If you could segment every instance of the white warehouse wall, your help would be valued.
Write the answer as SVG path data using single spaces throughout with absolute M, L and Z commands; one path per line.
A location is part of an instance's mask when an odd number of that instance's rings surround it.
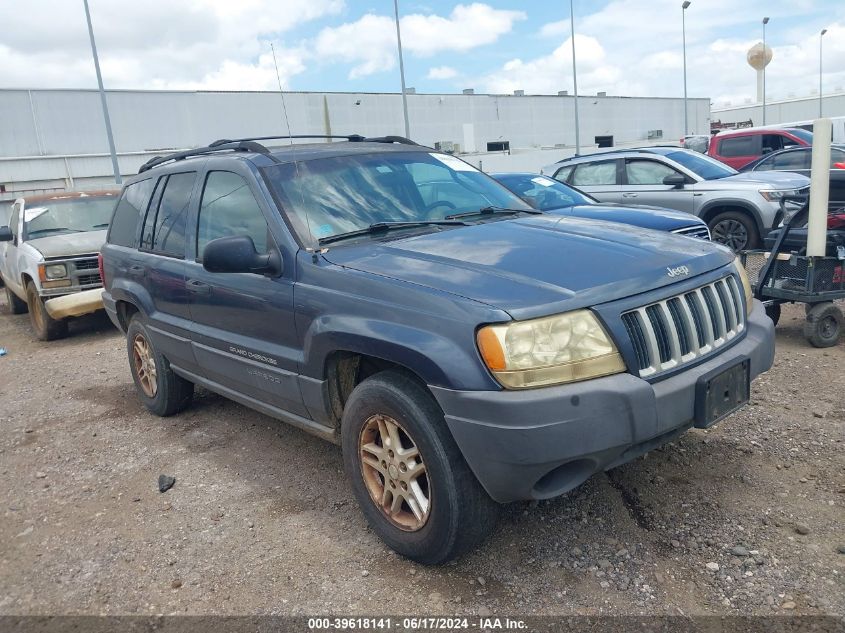
M 819 99 L 817 95 L 808 97 L 769 102 L 766 105 L 766 125 L 772 125 L 802 121 L 813 120 L 819 117 Z M 762 107 L 760 103 L 737 106 L 727 106 L 713 109 L 711 117 L 713 121 L 720 121 L 724 123 L 733 123 L 751 120 L 754 126 L 762 125 Z M 824 117 L 836 117 L 845 116 L 845 91 L 822 96 L 822 110 Z
M 0 106 L 5 125 L 0 126 L 0 185 L 6 186 L 0 200 L 15 197 L 15 192 L 106 186 L 111 182 L 111 166 L 99 98 L 96 90 L 27 90 L 1 89 Z M 201 146 L 219 138 L 284 134 L 287 128 L 282 113 L 282 97 L 278 92 L 114 91 L 106 92 L 122 175 L 131 175 L 150 157 L 171 150 Z M 534 96 L 441 94 L 408 94 L 411 138 L 426 145 L 449 140 L 462 149 L 485 151 L 488 142 L 508 140 L 512 149 L 569 148 L 564 154 L 574 151 L 574 96 Z M 315 93 L 289 92 L 284 95 L 292 134 L 361 134 L 366 136 L 403 135 L 401 95 L 377 93 Z M 676 142 L 683 133 L 683 99 L 579 96 L 579 109 L 582 151 L 590 151 L 596 136 L 612 135 L 617 146 L 647 143 L 650 130 L 663 130 L 662 142 Z M 690 133 L 709 130 L 709 99 L 688 100 Z

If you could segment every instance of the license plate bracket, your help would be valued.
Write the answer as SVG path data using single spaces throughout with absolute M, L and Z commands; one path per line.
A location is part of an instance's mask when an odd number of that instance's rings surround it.
M 746 359 L 727 369 L 720 369 L 699 378 L 696 386 L 695 409 L 695 428 L 707 428 L 718 422 L 739 409 L 749 401 L 750 395 L 750 360 Z

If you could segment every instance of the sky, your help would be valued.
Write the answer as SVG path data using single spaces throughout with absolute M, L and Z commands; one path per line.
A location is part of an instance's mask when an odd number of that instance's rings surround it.
M 280 80 L 285 91 L 399 92 L 400 87 L 392 0 L 89 0 L 103 75 L 107 89 L 278 90 Z M 470 87 L 478 92 L 509 93 L 518 88 L 529 94 L 550 94 L 573 89 L 569 5 L 565 0 L 488 0 L 481 2 L 457 2 L 446 0 L 399 0 L 406 85 L 424 93 L 454 93 Z M 686 12 L 686 42 L 689 97 L 709 97 L 715 107 L 756 99 L 755 71 L 746 64 L 746 50 L 762 38 L 762 17 L 770 17 L 765 36 L 774 56 L 767 70 L 767 100 L 810 95 L 819 82 L 819 31 L 825 27 L 823 92 L 845 89 L 845 0 L 693 0 Z M 574 0 L 578 92 L 631 96 L 683 96 L 682 0 Z M 0 0 L 0 87 L 33 88 L 96 88 L 82 0 Z M 271 43 L 280 69 L 277 79 Z

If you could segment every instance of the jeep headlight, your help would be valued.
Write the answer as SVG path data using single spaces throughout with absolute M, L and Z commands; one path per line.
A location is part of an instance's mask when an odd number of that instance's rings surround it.
M 588 310 L 578 310 L 554 316 L 482 327 L 477 334 L 477 343 L 483 360 L 498 381 L 506 388 L 519 389 L 579 381 L 625 371 L 625 365 L 616 347 L 594 314 Z
M 753 291 L 746 271 L 739 257 L 736 257 L 734 261 L 734 265 L 741 282 L 743 289 L 745 298 L 746 310 L 746 315 L 750 316 L 753 306 Z
M 44 274 L 45 278 L 49 280 L 67 278 L 67 268 L 65 264 L 49 264 L 43 266 Z

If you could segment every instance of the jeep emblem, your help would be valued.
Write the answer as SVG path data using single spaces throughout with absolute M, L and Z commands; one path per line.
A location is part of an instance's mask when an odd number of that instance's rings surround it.
M 668 275 L 671 279 L 678 276 L 685 276 L 691 274 L 687 266 L 679 266 L 677 267 L 667 267 Z

